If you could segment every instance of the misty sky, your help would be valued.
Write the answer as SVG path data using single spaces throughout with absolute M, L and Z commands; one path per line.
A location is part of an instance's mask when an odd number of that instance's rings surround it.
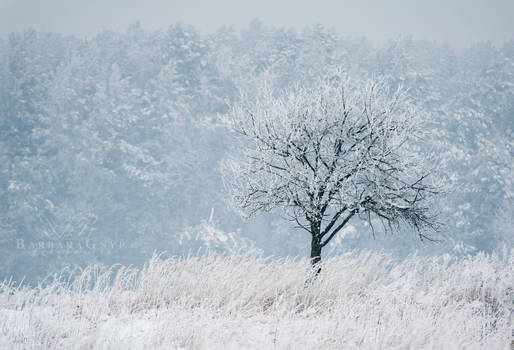
M 145 29 L 159 29 L 178 22 L 193 25 L 203 32 L 212 32 L 222 25 L 228 25 L 238 29 L 245 27 L 255 18 L 259 18 L 266 24 L 299 28 L 319 23 L 328 28 L 333 28 L 342 35 L 364 36 L 378 44 L 399 34 L 411 35 L 415 38 L 446 43 L 456 47 L 464 47 L 473 42 L 489 40 L 498 45 L 514 37 L 514 0 L 333 0 L 274 0 L 247 1 L 227 0 L 87 0 L 0 0 L 0 36 L 5 37 L 11 32 L 30 27 L 53 32 L 91 36 L 104 29 L 124 29 L 131 23 L 139 21 Z

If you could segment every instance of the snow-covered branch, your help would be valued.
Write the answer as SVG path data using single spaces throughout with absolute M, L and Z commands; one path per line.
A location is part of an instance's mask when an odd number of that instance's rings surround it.
M 283 96 L 264 85 L 256 96 L 243 96 L 241 104 L 233 109 L 229 119 L 233 129 L 240 137 L 245 147 L 242 156 L 228 161 L 235 203 L 245 212 L 249 214 L 281 208 L 301 227 L 309 228 L 316 245 L 325 246 L 355 214 L 375 215 L 393 228 L 403 222 L 417 229 L 437 227 L 427 201 L 440 190 L 426 180 L 429 174 L 424 166 L 423 158 L 411 151 L 410 145 L 421 138 L 420 113 L 408 99 L 402 89 L 391 91 L 383 81 L 351 82 L 342 75 L 321 80 L 312 88 L 300 87 Z

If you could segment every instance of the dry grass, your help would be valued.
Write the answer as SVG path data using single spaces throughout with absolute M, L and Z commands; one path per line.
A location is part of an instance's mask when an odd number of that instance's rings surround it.
M 285 259 L 271 260 L 248 255 L 215 256 L 162 259 L 155 255 L 142 270 L 118 266 L 105 271 L 92 266 L 80 271 L 66 271 L 36 288 L 4 282 L 0 284 L 0 349 L 166 349 L 269 348 L 292 349 L 316 347 L 327 349 L 507 349 L 511 341 L 511 320 L 514 281 L 512 252 L 504 253 L 502 257 L 480 255 L 459 260 L 446 256 L 431 258 L 412 257 L 398 264 L 382 255 L 368 252 L 346 254 L 326 261 L 320 275 L 307 288 L 308 262 Z

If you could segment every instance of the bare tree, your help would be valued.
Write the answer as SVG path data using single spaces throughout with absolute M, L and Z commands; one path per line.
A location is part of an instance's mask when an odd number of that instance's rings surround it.
M 243 156 L 227 161 L 235 203 L 248 215 L 281 208 L 289 219 L 311 234 L 311 260 L 314 268 L 321 260 L 321 250 L 356 215 L 370 222 L 372 218 L 377 218 L 389 229 L 396 229 L 404 223 L 414 227 L 421 239 L 430 238 L 421 232 L 426 227 L 435 228 L 436 223 L 429 209 L 428 200 L 439 191 L 439 187 L 428 182 L 423 159 L 412 150 L 418 143 L 410 142 L 421 136 L 420 115 L 401 89 L 390 91 L 384 82 L 374 81 L 354 85 L 340 75 L 320 81 L 314 88 L 296 88 L 293 92 L 279 96 L 274 95 L 272 89 L 264 87 L 257 96 L 243 96 L 241 104 L 233 109 L 229 119 L 232 127 L 245 143 Z

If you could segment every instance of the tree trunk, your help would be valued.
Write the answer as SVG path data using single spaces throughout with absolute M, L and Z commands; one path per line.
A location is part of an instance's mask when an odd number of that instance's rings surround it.
M 320 273 L 321 269 L 321 252 L 322 248 L 320 240 L 318 235 L 314 235 L 312 236 L 311 247 L 311 262 L 312 268 L 316 275 Z

